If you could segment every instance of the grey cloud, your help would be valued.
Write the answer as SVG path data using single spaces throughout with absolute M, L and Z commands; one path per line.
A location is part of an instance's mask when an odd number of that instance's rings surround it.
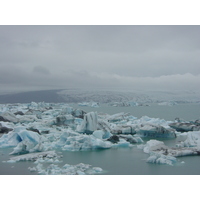
M 125 87 L 145 89 L 150 88 L 170 89 L 175 87 L 180 89 L 184 87 L 189 89 L 193 88 L 197 88 L 195 84 L 199 84 L 198 80 L 200 72 L 199 66 L 200 62 L 199 51 L 200 53 L 200 26 L 0 26 L 0 83 L 5 87 L 23 87 L 48 88 L 89 87 Z
M 47 75 L 50 74 L 50 70 L 49 70 L 46 68 L 42 66 L 36 66 L 33 68 L 33 72 L 37 74 Z

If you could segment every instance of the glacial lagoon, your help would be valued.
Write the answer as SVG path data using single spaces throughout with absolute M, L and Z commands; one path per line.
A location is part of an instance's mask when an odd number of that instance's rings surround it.
M 61 162 L 56 163 L 57 167 L 62 167 L 63 165 L 68 164 L 73 166 L 82 163 L 88 164 L 94 167 L 102 168 L 103 171 L 96 174 L 101 175 L 200 175 L 200 160 L 199 156 L 189 156 L 177 157 L 177 162 L 173 165 L 147 163 L 146 161 L 149 156 L 148 154 L 144 153 L 142 149 L 138 148 L 139 144 L 135 144 L 129 147 L 117 147 L 106 149 L 97 149 L 89 151 L 63 151 L 55 149 L 57 154 L 62 154 L 62 158 L 58 158 Z M 122 112 L 129 113 L 135 117 L 139 118 L 143 116 L 147 116 L 153 118 L 157 118 L 172 121 L 177 117 L 188 121 L 195 120 L 200 118 L 200 104 L 186 104 L 170 106 L 160 106 L 156 105 L 146 106 L 124 107 L 114 107 L 103 105 L 97 108 L 91 107 L 81 107 L 76 104 L 71 104 L 72 107 L 82 109 L 87 112 L 97 111 L 99 113 L 106 113 L 111 115 Z M 5 175 L 13 174 L 14 175 L 37 175 L 39 172 L 32 170 L 28 170 L 36 165 L 31 161 L 7 162 L 13 155 L 8 154 L 13 151 L 12 147 L 0 148 L 0 174 Z M 166 139 L 156 138 L 156 140 L 164 141 L 164 144 L 170 147 L 174 147 L 177 142 L 179 142 L 179 137 L 172 139 Z M 151 138 L 143 138 L 144 144 Z M 47 166 L 50 163 L 43 163 Z

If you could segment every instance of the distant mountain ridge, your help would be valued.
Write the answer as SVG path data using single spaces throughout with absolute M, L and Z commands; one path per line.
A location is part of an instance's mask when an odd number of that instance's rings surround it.
M 10 94 L 0 95 L 0 103 L 29 103 L 33 101 L 36 102 L 41 102 L 58 103 L 65 102 L 65 100 L 57 93 L 61 90 L 43 90 L 41 91 L 36 91 L 26 92 L 22 92 L 14 94 Z

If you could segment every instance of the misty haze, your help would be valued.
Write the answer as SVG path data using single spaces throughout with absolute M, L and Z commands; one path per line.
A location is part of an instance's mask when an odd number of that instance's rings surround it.
M 199 175 L 200 135 L 200 93 L 199 89 L 200 81 L 200 36 L 200 26 L 131 26 L 45 26 L 0 26 L 0 174 L 53 175 L 57 174 L 68 175 L 158 175 Z

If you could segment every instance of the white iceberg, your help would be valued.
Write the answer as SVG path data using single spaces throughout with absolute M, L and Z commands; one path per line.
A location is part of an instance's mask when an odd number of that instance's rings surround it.
M 17 128 L 7 134 L 4 134 L 0 139 L 0 148 L 11 147 L 15 147 L 13 151 L 9 154 L 16 154 L 20 153 L 29 152 L 42 151 L 43 149 L 43 145 L 42 143 L 46 140 L 36 132 L 26 130 L 24 127 L 17 127 Z
M 166 128 L 162 126 L 158 125 L 150 124 L 142 124 L 140 125 L 135 127 L 136 134 L 141 137 L 145 137 L 160 138 L 176 138 L 176 135 L 174 130 L 170 128 Z
M 0 121 L 8 122 L 12 122 L 15 123 L 19 122 L 19 120 L 13 113 L 7 112 L 3 112 L 5 113 L 1 113 L 0 116 Z
M 175 145 L 178 147 L 200 147 L 200 131 L 191 131 L 189 132 L 183 133 L 178 136 L 178 138 L 180 138 L 184 141 L 182 141 Z
M 176 123 L 171 123 L 168 125 L 176 130 L 176 131 L 181 132 L 195 131 L 199 131 L 200 130 L 200 126 L 198 125 L 193 124 L 195 123 L 183 122 L 174 122 Z
M 79 134 L 75 132 L 71 131 L 67 131 L 69 132 L 65 132 L 61 135 L 59 140 L 53 144 L 53 147 L 60 148 L 63 150 L 72 151 L 82 151 L 100 149 L 107 149 L 112 147 L 112 143 L 111 142 L 102 140 L 92 135 Z
M 160 152 L 160 150 L 164 150 L 164 151 L 169 148 L 164 144 L 164 142 L 156 140 L 149 140 L 146 144 L 143 150 L 145 153 L 149 153 L 153 151 L 159 150 Z
M 146 145 L 141 146 L 144 152 L 150 154 L 150 156 L 147 160 L 147 162 L 153 163 L 166 164 L 173 165 L 175 162 L 176 164 L 176 157 L 187 156 L 196 155 L 200 155 L 200 147 L 186 147 L 170 148 L 165 145 L 164 142 L 155 140 L 151 140 L 147 142 Z
M 177 105 L 177 102 L 171 101 L 167 102 L 162 102 L 158 103 L 158 105 L 163 106 L 172 106 Z
M 50 164 L 49 166 L 45 168 L 43 164 L 39 163 L 35 168 L 29 168 L 30 171 L 34 171 L 37 170 L 39 174 L 50 175 L 91 175 L 101 173 L 103 172 L 102 168 L 98 167 L 92 167 L 92 166 L 88 164 L 80 163 L 76 165 L 72 165 L 66 164 L 64 166 L 60 167 L 59 166 L 54 164 Z
M 128 118 L 130 114 L 128 113 L 121 112 L 121 113 L 114 114 L 110 116 L 107 118 L 108 122 L 113 123 L 121 121 L 126 120 L 126 122 L 128 121 L 126 119 Z
M 95 107 L 99 107 L 99 103 L 91 101 L 92 102 L 86 102 L 78 103 L 79 106 L 84 106 Z
M 66 115 L 60 115 L 56 117 L 56 120 L 55 125 L 59 126 L 63 125 L 68 126 L 66 125 L 70 126 L 69 125 L 73 126 L 75 120 L 73 116 L 70 114 Z
M 21 161 L 35 161 L 40 158 L 48 158 L 50 159 L 56 157 L 57 159 L 58 155 L 54 152 L 56 151 L 47 151 L 45 152 L 30 153 L 17 156 L 15 156 L 9 159 L 16 162 Z
M 97 131 L 97 112 L 90 112 L 86 114 L 85 113 L 84 118 L 81 124 L 77 126 L 77 131 L 81 133 L 85 133 L 90 134 L 94 132 L 96 129 Z
M 101 130 L 97 130 L 95 131 L 94 131 L 92 135 L 97 138 L 99 139 L 103 139 L 101 140 L 106 139 L 107 139 L 111 137 L 113 135 L 108 131 Z
M 158 153 L 152 153 L 151 152 L 150 157 L 145 161 L 149 163 L 164 164 L 173 165 L 177 162 L 176 158 L 172 156 L 168 156 Z

